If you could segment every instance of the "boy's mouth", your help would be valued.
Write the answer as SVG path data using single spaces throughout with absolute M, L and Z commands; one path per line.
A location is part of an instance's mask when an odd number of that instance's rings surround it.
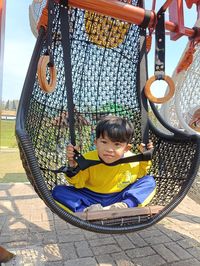
M 107 158 L 113 158 L 114 156 L 110 154 L 104 154 L 103 156 Z

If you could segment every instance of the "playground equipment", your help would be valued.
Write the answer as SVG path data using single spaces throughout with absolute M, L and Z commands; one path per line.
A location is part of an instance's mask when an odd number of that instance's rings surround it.
M 199 88 L 200 84 L 199 78 L 200 68 L 199 64 L 200 50 L 200 46 L 197 45 L 194 52 L 193 57 L 192 64 L 189 65 L 188 68 L 182 71 L 178 72 L 179 63 L 173 73 L 173 79 L 175 83 L 176 91 L 174 96 L 167 102 L 162 105 L 160 113 L 169 124 L 176 128 L 179 128 L 188 132 L 192 134 L 200 134 L 200 126 L 198 121 L 200 121 L 200 116 L 198 113 L 200 106 Z M 190 41 L 182 56 L 183 59 L 189 50 Z M 196 117 L 194 116 L 196 111 Z
M 104 233 L 125 233 L 143 229 L 149 227 L 162 219 L 180 203 L 193 183 L 200 162 L 200 138 L 195 134 L 191 135 L 176 129 L 165 122 L 159 114 L 153 102 L 158 103 L 163 103 L 172 97 L 175 89 L 173 80 L 165 74 L 165 29 L 169 30 L 171 34 L 171 40 L 175 40 L 184 35 L 196 40 L 200 36 L 199 29 L 190 29 L 183 25 L 183 1 L 166 1 L 156 13 L 153 9 L 149 11 L 144 9 L 142 1 L 73 0 L 69 1 L 49 0 L 43 9 L 37 26 L 39 33 L 26 78 L 18 110 L 16 125 L 16 134 L 24 167 L 31 183 L 38 194 L 52 211 L 67 222 L 87 230 Z M 55 185 L 62 184 L 67 184 L 63 173 L 66 169 L 66 144 L 70 142 L 79 146 L 81 150 L 76 159 L 81 170 L 85 169 L 95 163 L 84 159 L 81 154 L 93 148 L 94 128 L 101 116 L 111 114 L 126 117 L 133 123 L 135 130 L 136 142 L 148 143 L 148 138 L 152 139 L 155 147 L 153 153 L 139 154 L 134 143 L 132 150 L 136 155 L 132 157 L 128 157 L 128 161 L 152 159 L 152 166 L 149 173 L 155 177 L 157 184 L 157 193 L 148 207 L 114 211 L 106 211 L 90 214 L 78 213 L 72 213 L 56 203 L 52 197 L 51 192 Z M 155 76 L 148 78 L 146 66 L 147 52 L 150 48 L 150 39 L 155 31 Z M 165 97 L 157 98 L 151 93 L 151 84 L 158 79 L 165 80 L 169 85 L 170 89 Z M 148 110 L 147 97 L 157 118 L 171 134 L 165 134 L 159 131 L 148 118 Z M 165 21 L 165 12 L 168 7 L 171 15 L 171 21 Z M 149 29 L 148 41 L 146 46 L 146 28 Z M 198 5 L 197 1 L 186 1 L 189 6 L 192 2 Z M 122 158 L 118 163 L 127 163 Z M 40 4 L 45 5 L 43 0 Z

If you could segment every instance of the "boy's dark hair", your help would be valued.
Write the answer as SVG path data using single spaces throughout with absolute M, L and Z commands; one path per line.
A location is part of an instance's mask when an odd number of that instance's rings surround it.
M 134 129 L 132 124 L 124 118 L 110 115 L 110 116 L 103 117 L 98 123 L 96 129 L 96 138 L 99 138 L 100 136 L 104 137 L 106 135 L 114 142 L 123 142 L 130 143 L 132 140 L 134 133 Z

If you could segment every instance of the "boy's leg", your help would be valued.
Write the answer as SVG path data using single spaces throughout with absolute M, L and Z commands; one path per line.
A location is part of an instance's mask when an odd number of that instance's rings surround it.
M 85 188 L 80 189 L 76 189 L 76 188 L 72 186 L 59 185 L 53 188 L 52 195 L 54 199 L 74 212 L 91 211 L 98 211 L 103 209 L 103 206 L 107 206 L 114 203 L 121 201 L 121 195 L 118 194 L 120 193 L 116 193 L 108 194 L 104 195 L 100 193 L 96 193 Z
M 59 185 L 53 188 L 52 195 L 54 199 L 68 208 L 72 211 L 75 212 L 81 212 L 86 208 L 92 204 L 96 204 L 95 200 L 92 199 L 91 196 L 87 195 L 87 192 L 82 189 L 76 189 L 76 188 L 72 186 Z
M 144 206 L 148 204 L 151 200 L 153 197 L 155 193 L 156 184 L 154 178 L 151 176 L 144 176 L 136 181 L 136 182 L 130 185 L 122 191 L 118 193 L 118 197 L 116 194 L 116 196 L 112 198 L 112 203 L 110 203 L 105 207 L 102 209 L 106 210 L 115 209 L 119 209 L 131 207 Z
M 156 183 L 153 177 L 153 176 L 148 175 L 139 179 L 134 183 L 130 185 L 126 188 L 123 191 L 122 198 L 122 202 L 126 203 L 128 206 L 129 207 L 144 206 L 148 204 L 152 199 L 155 194 L 156 190 Z

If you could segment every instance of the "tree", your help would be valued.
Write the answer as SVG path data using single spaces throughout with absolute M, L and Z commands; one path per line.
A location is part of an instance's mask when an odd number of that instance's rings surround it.
M 5 110 L 9 110 L 10 105 L 10 101 L 8 99 L 5 106 Z
M 15 110 L 17 109 L 15 100 L 13 100 L 12 103 L 12 108 L 10 109 Z

